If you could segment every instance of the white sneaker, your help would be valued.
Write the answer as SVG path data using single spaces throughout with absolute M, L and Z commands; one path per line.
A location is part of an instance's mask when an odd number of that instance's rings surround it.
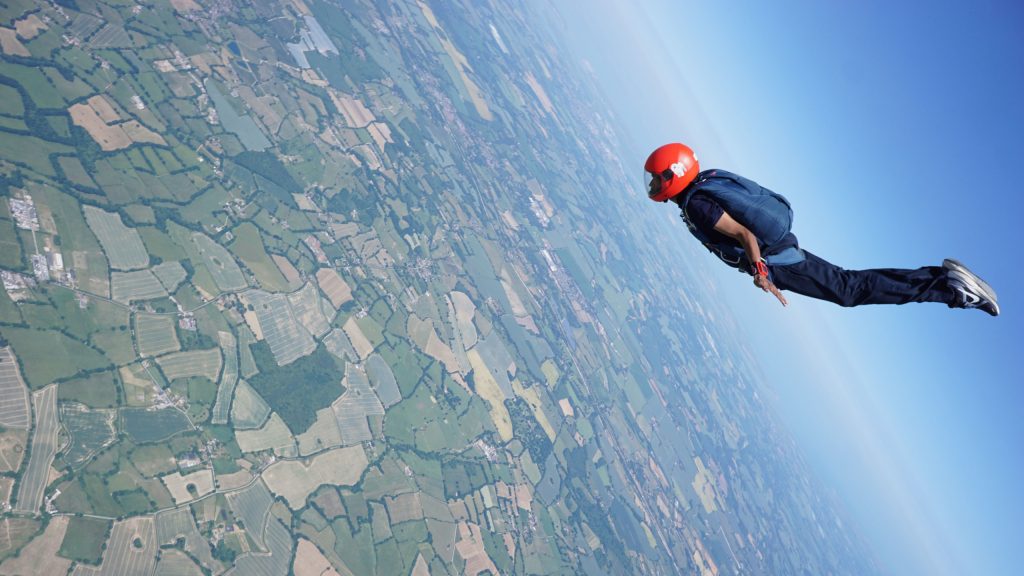
M 989 285 L 958 261 L 953 259 L 945 259 L 942 265 L 947 271 L 947 276 L 950 287 L 957 296 L 957 307 L 964 308 L 978 308 L 993 316 L 998 316 L 1000 311 L 997 301 L 996 293 Z

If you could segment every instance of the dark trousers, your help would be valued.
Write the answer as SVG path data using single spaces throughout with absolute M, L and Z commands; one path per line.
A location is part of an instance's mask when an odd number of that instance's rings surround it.
M 954 306 L 954 294 L 947 284 L 946 270 L 938 266 L 930 266 L 913 269 L 888 269 L 845 270 L 826 261 L 805 250 L 806 260 L 795 264 L 771 266 L 770 270 L 774 284 L 780 289 L 831 302 L 846 307 L 870 304 L 902 304 L 910 302 L 939 302 Z

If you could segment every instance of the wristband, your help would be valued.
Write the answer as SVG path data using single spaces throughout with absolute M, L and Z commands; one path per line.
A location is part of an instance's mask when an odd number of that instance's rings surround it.
M 768 268 L 764 262 L 759 260 L 754 265 L 754 275 L 768 277 L 769 273 Z

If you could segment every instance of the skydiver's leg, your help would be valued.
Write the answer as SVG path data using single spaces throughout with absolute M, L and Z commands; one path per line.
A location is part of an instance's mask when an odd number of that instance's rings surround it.
M 803 262 L 784 266 L 771 266 L 772 280 L 778 288 L 807 296 L 832 302 L 845 307 L 873 304 L 904 304 L 910 302 L 940 302 L 957 308 L 956 296 L 947 283 L 947 270 L 939 266 L 928 266 L 915 269 L 889 269 L 847 270 L 834 265 L 805 250 L 806 258 Z

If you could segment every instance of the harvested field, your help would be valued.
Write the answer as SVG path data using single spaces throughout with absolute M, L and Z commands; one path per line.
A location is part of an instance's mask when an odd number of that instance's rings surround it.
M 158 561 L 154 576 L 203 576 L 204 572 L 185 552 L 173 549 L 162 550 Z
M 275 495 L 282 496 L 293 510 L 305 506 L 306 498 L 322 484 L 328 484 L 337 486 L 352 485 L 359 480 L 368 463 L 364 450 L 360 445 L 331 450 L 314 457 L 306 464 L 293 460 L 278 461 L 264 471 L 263 478 L 269 488 Z
M 298 445 L 299 454 L 305 456 L 320 451 L 342 445 L 342 438 L 335 414 L 331 407 L 326 407 L 316 412 L 316 419 L 310 427 L 296 438 Z
M 498 383 L 475 348 L 467 353 L 473 369 L 474 380 L 477 394 L 488 403 L 492 420 L 501 438 L 506 441 L 511 440 L 513 432 L 510 416 L 504 404 L 505 397 Z
M 170 493 L 176 504 L 185 504 L 214 491 L 214 475 L 212 470 L 204 469 L 185 475 L 178 472 L 160 477 L 162 481 Z
M 31 57 L 31 54 L 25 46 L 19 41 L 16 30 L 0 27 L 0 49 L 5 54 L 26 57 Z
M 296 455 L 295 441 L 290 431 L 278 414 L 273 413 L 268 421 L 259 430 L 240 430 L 236 432 L 236 440 L 242 452 L 258 452 L 266 450 L 272 450 L 279 455 Z
M 54 574 L 66 574 L 71 564 L 71 560 L 59 557 L 57 553 L 63 540 L 69 524 L 69 517 L 58 516 L 51 519 L 42 535 L 38 536 L 23 548 L 18 556 L 9 558 L 0 565 L 0 574 L 6 575 L 33 574 L 47 575 Z
M 85 102 L 75 104 L 67 109 L 73 123 L 85 129 L 89 134 L 104 151 L 111 151 L 126 148 L 136 142 L 166 145 L 166 141 L 162 137 L 143 126 L 137 120 L 122 121 L 118 113 L 102 95 L 95 95 Z
M 35 424 L 32 438 L 29 462 L 22 476 L 13 510 L 17 512 L 35 514 L 41 506 L 44 492 L 48 482 L 50 468 L 56 453 L 58 425 L 57 404 L 57 384 L 52 384 L 32 394 L 33 408 L 35 415 Z
M 339 576 L 325 556 L 320 551 L 315 544 L 304 538 L 300 538 L 297 545 L 296 554 L 293 566 L 293 571 L 296 576 Z
M 335 270 L 327 268 L 320 268 L 315 275 L 320 288 L 331 302 L 335 309 L 339 308 L 344 304 L 352 299 L 351 289 L 348 285 Z
M 335 328 L 323 340 L 326 350 L 341 360 L 347 360 L 351 362 L 359 362 L 359 357 L 347 335 L 343 330 Z
M 239 519 L 247 532 L 261 549 L 266 550 L 266 545 L 264 537 L 264 528 L 270 508 L 274 501 L 273 496 L 267 488 L 263 481 L 258 481 L 251 486 L 241 491 L 229 493 L 226 496 L 229 505 L 235 517 Z
M 39 520 L 21 517 L 5 517 L 0 520 L 0 556 L 5 556 L 26 543 L 39 527 Z
M 411 492 L 394 497 L 386 497 L 384 499 L 392 525 L 412 520 L 418 520 L 424 518 L 423 508 L 420 502 L 420 494 L 417 492 Z
M 427 355 L 442 363 L 448 373 L 457 373 L 461 370 L 456 357 L 450 348 L 439 339 L 434 328 L 432 319 L 422 320 L 414 314 L 410 314 L 407 321 L 407 331 L 414 343 Z
M 221 369 L 221 353 L 219 348 L 211 348 L 204 350 L 194 350 L 174 353 L 158 358 L 157 362 L 168 380 L 198 376 L 205 377 L 212 381 L 216 381 Z
M 131 270 L 146 267 L 149 263 L 149 256 L 137 231 L 124 225 L 119 214 L 110 212 L 88 205 L 83 205 L 82 209 L 87 223 L 99 241 L 108 259 L 112 269 L 121 270 Z
M 476 523 L 461 522 L 458 526 L 459 540 L 455 546 L 460 555 L 466 562 L 463 574 L 467 576 L 473 576 L 488 571 L 492 574 L 500 573 L 485 550 L 481 529 Z
M 29 394 L 28 389 L 23 380 L 12 349 L 8 346 L 0 349 L 0 426 L 25 430 L 29 428 L 30 423 L 29 406 Z
M 269 554 L 246 554 L 237 559 L 235 567 L 225 574 L 233 576 L 276 576 L 287 573 L 291 558 L 293 540 L 291 532 L 280 520 L 271 516 L 268 521 L 264 531 L 266 544 Z
M 369 354 L 373 352 L 373 346 L 360 329 L 353 316 L 348 319 L 343 326 L 343 328 L 354 348 L 361 359 L 365 359 Z
M 297 291 L 287 296 L 295 318 L 313 337 L 318 337 L 327 333 L 330 329 L 330 320 L 333 316 L 334 310 L 330 310 L 330 314 L 325 313 L 319 292 L 314 284 L 310 282 Z
M 253 307 L 264 338 L 268 343 L 278 365 L 283 366 L 313 352 L 316 347 L 316 343 L 298 319 L 286 295 L 269 293 L 259 290 L 249 290 L 243 296 Z
M 111 272 L 111 287 L 112 299 L 126 304 L 136 301 L 156 299 L 166 297 L 168 294 L 162 284 L 152 272 L 146 269 L 129 272 Z
M 185 280 L 187 276 L 187 272 L 178 261 L 167 261 L 152 267 L 152 271 L 167 291 L 173 292 L 181 282 Z
M 271 411 L 270 407 L 266 402 L 245 380 L 240 380 L 237 385 L 231 410 L 231 419 L 234 429 L 239 430 L 258 429 L 266 423 Z
M 151 574 L 155 568 L 157 549 L 153 517 L 143 516 L 115 522 L 102 560 L 101 566 L 97 568 L 79 564 L 74 573 L 75 576 L 92 575 Z
M 299 287 L 301 283 L 301 278 L 299 272 L 289 260 L 283 256 L 275 254 L 271 256 L 271 257 L 288 283 L 290 287 L 295 288 Z
M 353 364 L 346 364 L 346 374 L 343 384 L 346 390 L 339 399 L 332 403 L 332 407 L 342 439 L 342 444 L 348 445 L 373 439 L 367 420 L 368 415 L 381 415 L 385 413 L 384 407 L 370 385 L 369 379 L 363 369 Z
M 475 313 L 475 306 L 469 296 L 462 292 L 457 291 L 453 291 L 450 295 L 451 302 L 454 308 L 456 323 L 456 327 L 462 336 L 463 343 L 466 349 L 472 348 L 477 343 L 477 334 L 476 327 L 473 321 Z
M 175 320 L 174 316 L 139 313 L 136 317 L 135 333 L 139 354 L 143 357 L 157 356 L 179 350 L 180 345 L 177 339 L 175 328 Z
M 26 40 L 30 40 L 44 30 L 49 28 L 35 13 L 30 15 L 14 23 L 16 32 L 19 37 Z

